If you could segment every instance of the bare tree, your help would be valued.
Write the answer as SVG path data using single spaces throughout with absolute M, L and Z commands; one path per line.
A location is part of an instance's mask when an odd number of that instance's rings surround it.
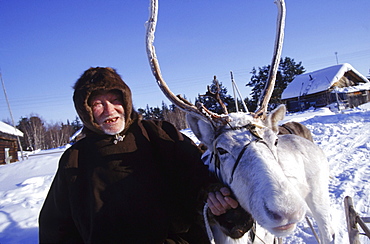
M 172 109 L 163 109 L 163 116 L 164 120 L 171 122 L 176 128 L 180 130 L 183 129 L 188 128 L 188 126 L 186 120 L 186 112 L 185 112 L 174 106 L 173 105 Z
M 42 149 L 46 149 L 46 147 L 45 142 L 44 142 L 46 129 L 44 125 L 44 121 L 37 115 L 31 115 L 30 118 L 22 118 L 20 122 L 19 123 L 19 128 L 24 134 L 23 142 L 24 142 L 27 149 L 31 150 Z
M 68 123 L 67 124 L 59 123 L 55 123 L 47 126 L 47 128 L 45 138 L 45 143 L 48 149 L 49 148 L 55 148 L 63 146 L 69 142 L 70 137 L 74 132 L 73 126 Z
M 21 140 L 22 147 L 28 150 L 47 149 L 59 147 L 63 146 L 70 142 L 70 137 L 78 130 L 82 127 L 82 125 L 77 117 L 71 124 L 68 119 L 66 123 L 60 122 L 48 124 L 44 122 L 44 120 L 37 115 L 30 115 L 30 118 L 25 117 L 21 118 L 21 119 L 16 127 L 24 133 L 23 139 L 22 137 Z

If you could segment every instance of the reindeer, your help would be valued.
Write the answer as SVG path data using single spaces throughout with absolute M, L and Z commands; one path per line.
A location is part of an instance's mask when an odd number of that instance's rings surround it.
M 285 16 L 285 4 L 283 0 L 276 1 L 279 10 L 278 19 L 277 35 L 275 43 L 274 53 L 267 84 L 259 100 L 257 110 L 253 113 L 244 113 L 216 114 L 209 111 L 201 104 L 193 105 L 180 96 L 175 96 L 169 89 L 162 76 L 153 44 L 157 18 L 158 0 L 151 0 L 151 11 L 147 25 L 146 47 L 151 68 L 159 86 L 168 99 L 181 109 L 187 112 L 187 119 L 191 129 L 201 142 L 206 145 L 211 156 L 209 161 L 211 169 L 224 184 L 229 186 L 242 208 L 251 214 L 255 221 L 266 231 L 266 237 L 270 233 L 281 238 L 294 232 L 297 224 L 307 215 L 311 215 L 316 221 L 319 230 L 321 243 L 334 243 L 334 233 L 331 226 L 328 187 L 329 172 L 327 160 L 322 150 L 311 141 L 295 134 L 278 135 L 279 131 L 278 123 L 284 118 L 286 111 L 285 106 L 281 105 L 271 112 L 267 114 L 267 108 L 273 89 L 278 66 L 281 54 Z M 217 226 L 213 226 L 214 235 L 216 243 L 223 243 L 227 240 L 232 241 L 217 229 Z M 244 237 L 234 242 L 243 243 L 249 243 L 253 240 Z

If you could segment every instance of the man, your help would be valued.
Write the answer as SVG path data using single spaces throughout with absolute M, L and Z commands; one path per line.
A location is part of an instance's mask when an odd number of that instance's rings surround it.
M 206 243 L 206 236 L 196 220 L 199 215 L 199 207 L 206 200 L 202 194 L 213 181 L 201 159 L 201 152 L 193 142 L 167 122 L 142 120 L 138 113 L 133 109 L 130 90 L 113 68 L 89 68 L 75 84 L 73 100 L 77 112 L 84 125 L 85 138 L 77 142 L 62 155 L 56 175 L 39 216 L 39 233 L 40 243 Z M 207 201 L 213 214 L 221 215 L 231 208 L 236 208 L 239 204 L 230 197 L 230 192 L 226 187 L 209 194 Z

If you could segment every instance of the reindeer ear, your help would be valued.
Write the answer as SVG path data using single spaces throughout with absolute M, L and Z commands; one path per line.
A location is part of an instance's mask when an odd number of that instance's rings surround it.
M 278 122 L 285 118 L 286 108 L 284 104 L 280 105 L 269 114 L 266 119 L 267 126 L 273 130 L 274 132 L 278 133 Z
M 191 114 L 187 114 L 187 121 L 191 129 L 198 139 L 203 143 L 209 148 L 211 148 L 215 133 L 213 125 L 208 121 L 206 121 L 198 117 Z

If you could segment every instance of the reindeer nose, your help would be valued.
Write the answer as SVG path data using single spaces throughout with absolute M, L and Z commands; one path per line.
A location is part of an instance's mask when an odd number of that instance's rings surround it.
M 265 204 L 265 210 L 270 218 L 276 221 L 280 221 L 284 219 L 288 219 L 291 222 L 299 222 L 302 218 L 305 213 L 305 209 L 303 208 L 302 208 L 298 210 L 287 213 L 284 213 L 276 211 L 270 210 Z
M 291 219 L 297 222 L 301 221 L 306 214 L 306 209 L 307 208 L 303 207 L 298 210 L 294 212 L 293 213 L 291 217 Z
M 265 205 L 265 209 L 269 217 L 274 220 L 278 221 L 282 219 L 282 217 L 279 213 L 272 211 Z

